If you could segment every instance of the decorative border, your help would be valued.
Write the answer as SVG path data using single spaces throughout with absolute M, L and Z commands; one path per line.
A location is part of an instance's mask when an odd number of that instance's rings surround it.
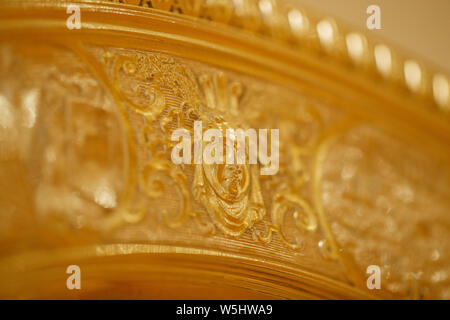
M 366 36 L 358 32 L 345 31 L 339 28 L 334 19 L 330 18 L 319 19 L 311 15 L 307 15 L 303 9 L 286 1 L 276 0 L 94 0 L 94 2 L 110 2 L 156 9 L 228 25 L 275 40 L 296 50 L 308 50 L 331 57 L 342 63 L 352 65 L 361 70 L 392 83 L 400 85 L 446 114 L 450 113 L 450 84 L 449 77 L 439 72 L 429 72 L 421 62 L 402 56 L 383 43 L 369 40 Z M 93 0 L 84 0 L 89 3 Z
M 22 269 L 28 273 L 38 275 L 43 268 L 54 265 L 65 265 L 74 261 L 83 261 L 90 260 L 96 263 L 97 259 L 108 257 L 124 258 L 128 261 L 132 255 L 136 256 L 144 255 L 147 262 L 151 259 L 156 266 L 162 260 L 166 264 L 169 257 L 176 265 L 182 266 L 186 260 L 176 258 L 183 255 L 190 255 L 189 268 L 196 267 L 203 272 L 206 272 L 199 267 L 207 264 L 212 272 L 220 275 L 224 273 L 224 269 L 215 267 L 219 265 L 227 265 L 226 270 L 228 277 L 245 276 L 250 272 L 260 272 L 262 268 L 270 277 L 260 279 L 256 282 L 240 281 L 236 283 L 241 288 L 253 290 L 264 290 L 269 285 L 275 283 L 278 288 L 277 292 L 279 296 L 289 299 L 298 299 L 298 297 L 306 296 L 310 298 L 341 299 L 381 299 L 366 291 L 322 275 L 276 263 L 266 262 L 262 263 L 258 260 L 247 256 L 223 253 L 215 250 L 187 248 L 188 247 L 131 243 L 125 244 L 107 244 L 100 245 L 82 246 L 69 248 L 27 252 L 0 259 L 0 273 L 10 276 L 5 278 L 6 286 L 0 287 L 0 295 L 14 297 L 15 292 L 11 292 L 11 279 L 16 282 L 17 274 L 14 270 Z M 266 293 L 275 296 L 274 291 Z M 22 281 L 19 286 L 27 286 Z M 266 286 L 258 286 L 261 282 Z M 149 254 L 154 254 L 150 259 Z M 15 286 L 19 285 L 14 281 Z

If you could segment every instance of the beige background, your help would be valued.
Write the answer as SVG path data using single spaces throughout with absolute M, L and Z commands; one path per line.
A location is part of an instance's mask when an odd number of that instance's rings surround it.
M 450 74 L 450 0 L 296 0 L 299 4 L 311 9 L 316 13 L 329 15 L 357 30 L 363 31 L 367 34 L 382 39 L 407 53 L 426 61 L 439 68 L 443 68 Z M 381 11 L 381 30 L 367 30 L 366 25 L 366 20 L 369 15 L 366 12 L 367 7 L 372 4 L 380 5 Z

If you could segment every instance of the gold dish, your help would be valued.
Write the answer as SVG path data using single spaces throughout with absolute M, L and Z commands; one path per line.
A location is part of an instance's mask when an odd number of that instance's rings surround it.
M 450 299 L 450 139 L 448 78 L 437 70 L 428 70 L 422 63 L 404 57 L 382 43 L 369 40 L 362 34 L 340 29 L 331 18 L 313 17 L 288 1 L 258 0 L 177 1 L 7 1 L 0 3 L 0 298 L 165 298 L 274 299 Z M 261 176 L 248 169 L 246 189 L 238 179 L 238 196 L 222 205 L 228 196 L 217 192 L 203 165 L 174 165 L 170 160 L 170 134 L 177 126 L 191 130 L 195 119 L 202 119 L 214 128 L 223 125 L 280 129 L 280 166 L 277 175 Z M 67 290 L 67 266 L 76 264 L 81 270 L 81 290 Z M 367 268 L 370 264 L 381 267 L 381 290 L 367 289 Z M 81 7 L 81 29 L 67 29 L 68 5 Z M 233 207 L 241 208 L 239 219 L 233 220 Z

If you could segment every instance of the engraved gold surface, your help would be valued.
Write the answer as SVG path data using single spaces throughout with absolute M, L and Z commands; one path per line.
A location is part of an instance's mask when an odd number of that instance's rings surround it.
M 66 29 L 66 1 L 5 1 L 0 12 L 0 297 L 5 298 L 400 298 L 449 299 L 450 157 L 450 126 L 445 103 L 436 104 L 428 77 L 420 78 L 418 90 L 409 90 L 395 59 L 385 79 L 378 75 L 375 47 L 359 58 L 355 68 L 342 33 L 325 45 L 313 28 L 310 37 L 289 25 L 289 15 L 282 15 L 279 2 L 269 1 L 274 12 L 260 11 L 256 1 L 243 1 L 243 7 L 235 7 L 232 1 L 151 1 L 152 8 L 137 6 L 140 2 L 115 3 L 104 1 L 80 1 L 82 12 L 82 29 Z M 280 128 L 280 171 L 274 176 L 261 176 L 257 165 L 174 165 L 170 159 L 172 130 L 180 127 L 192 131 L 196 119 L 213 128 Z M 70 264 L 78 264 L 87 278 L 80 293 L 65 289 L 65 268 Z M 375 264 L 382 268 L 382 290 L 367 290 L 365 268 Z M 332 20 L 311 20 L 311 24 L 325 22 L 337 28 Z

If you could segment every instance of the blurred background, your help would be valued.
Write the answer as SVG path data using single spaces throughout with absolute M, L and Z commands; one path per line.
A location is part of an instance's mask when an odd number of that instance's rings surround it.
M 421 0 L 294 0 L 298 3 L 319 13 L 329 15 L 357 30 L 365 31 L 370 35 L 386 41 L 394 46 L 412 54 L 416 57 L 435 65 L 439 69 L 445 69 L 446 73 L 450 72 L 450 61 L 449 57 L 450 47 L 450 0 L 433 0 L 429 1 Z M 368 30 L 366 26 L 367 15 L 366 10 L 369 5 L 378 5 L 381 10 L 381 30 Z

